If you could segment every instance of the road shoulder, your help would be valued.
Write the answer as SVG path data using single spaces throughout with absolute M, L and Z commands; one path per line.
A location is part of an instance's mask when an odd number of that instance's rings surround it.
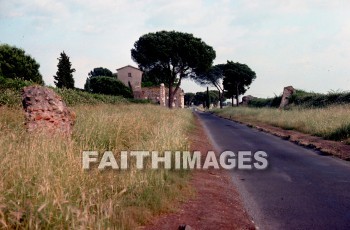
M 155 218 L 146 226 L 142 229 L 177 229 L 181 225 L 189 225 L 193 229 L 255 229 L 255 228 L 244 208 L 239 195 L 232 181 L 231 177 L 227 171 L 211 169 L 207 170 L 198 170 L 194 171 L 189 185 L 195 189 L 195 196 L 185 202 L 177 204 L 178 207 L 176 212 L 162 215 Z M 195 116 L 195 121 L 196 127 L 190 137 L 192 151 L 200 151 L 204 155 L 213 148 L 197 116 Z

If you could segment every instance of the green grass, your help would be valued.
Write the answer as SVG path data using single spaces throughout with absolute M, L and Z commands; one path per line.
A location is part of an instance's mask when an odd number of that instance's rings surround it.
M 68 106 L 85 105 L 92 105 L 104 103 L 111 104 L 115 104 L 126 103 L 129 101 L 121 96 L 115 96 L 99 94 L 94 94 L 86 92 L 81 90 L 71 89 L 66 89 L 52 88 L 55 92 L 59 94 Z
M 310 109 L 298 107 L 293 107 L 288 110 L 281 110 L 273 108 L 254 108 L 242 107 L 236 108 L 229 107 L 222 110 L 215 110 L 215 113 L 225 117 L 244 122 L 255 123 L 260 122 L 290 130 L 295 130 L 333 140 L 340 141 L 350 142 L 350 105 L 338 105 L 324 108 L 316 108 Z
M 115 96 L 99 94 L 94 94 L 86 92 L 82 90 L 74 89 L 67 89 L 51 88 L 58 94 L 59 94 L 68 106 L 86 105 L 109 104 L 133 103 L 138 104 L 148 104 L 152 103 L 148 100 L 128 99 L 119 96 Z M 0 87 L 0 106 L 16 107 L 20 108 L 22 106 L 21 99 L 21 90 L 24 83 L 22 84 L 14 86 L 7 84 L 5 88 L 5 86 Z M 31 85 L 33 83 L 28 82 L 28 85 Z M 9 86 L 9 88 L 6 87 Z
M 137 170 L 133 167 L 125 171 L 108 170 L 100 173 L 96 168 L 86 171 L 82 170 L 81 155 L 83 150 L 97 150 L 101 154 L 106 150 L 113 151 L 117 159 L 121 150 L 189 150 L 188 134 L 192 126 L 192 113 L 187 110 L 172 110 L 152 105 L 118 104 L 114 105 L 104 104 L 100 105 L 80 105 L 72 108 L 78 115 L 71 140 L 56 137 L 52 137 L 43 135 L 31 136 L 26 133 L 23 123 L 23 112 L 18 108 L 0 107 L 0 128 L 1 132 L 0 141 L 0 228 L 16 229 L 20 228 L 31 229 L 99 229 L 103 228 L 132 229 L 147 222 L 151 216 L 173 210 L 173 202 L 182 198 L 191 191 L 187 184 L 189 174 L 185 171 L 161 170 Z

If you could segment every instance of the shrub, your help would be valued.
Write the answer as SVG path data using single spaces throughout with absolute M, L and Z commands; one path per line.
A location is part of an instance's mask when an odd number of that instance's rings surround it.
M 23 88 L 24 87 L 35 84 L 37 84 L 31 81 L 29 81 L 18 79 L 12 79 L 6 78 L 2 76 L 0 76 L 0 89 L 8 89 L 19 90 Z
M 22 79 L 15 79 L 5 78 L 1 76 L 0 77 L 0 106 L 2 105 L 6 105 L 12 107 L 20 106 L 21 104 L 21 96 L 20 91 L 23 87 L 35 84 L 34 82 L 21 80 Z
M 350 92 L 329 92 L 328 94 L 324 94 L 309 92 L 302 90 L 297 89 L 295 94 L 293 94 L 290 100 L 291 105 L 307 108 L 317 108 L 326 107 L 332 105 L 346 104 L 350 104 Z M 281 96 L 276 96 L 273 98 L 255 98 L 249 102 L 249 106 L 254 107 L 278 107 L 281 101 Z
M 39 70 L 40 65 L 36 61 L 36 60 L 29 55 L 22 49 L 5 44 L 1 44 L 0 47 L 0 74 L 7 78 L 16 79 L 26 80 L 35 82 L 39 84 L 44 84 L 43 80 Z
M 261 98 L 255 98 L 250 101 L 248 105 L 252 107 L 279 107 L 281 100 L 282 97 L 280 96 L 276 96 L 273 98 L 265 98 L 267 99 Z
M 112 104 L 127 103 L 127 100 L 120 96 L 116 96 L 99 94 L 94 94 L 87 92 L 75 89 L 65 89 L 53 88 L 62 98 L 65 103 L 69 106 L 74 106 L 82 104 L 99 104 L 101 103 Z
M 0 89 L 0 106 L 5 105 L 9 106 L 10 107 L 16 107 L 21 105 L 21 96 L 19 91 L 17 91 L 9 89 Z
M 350 123 L 346 124 L 344 124 L 332 132 L 327 135 L 326 136 L 327 139 L 334 140 L 345 140 L 350 138 Z
M 131 98 L 127 100 L 129 101 L 129 102 L 137 104 L 155 104 L 149 99 L 137 99 Z
M 116 78 L 103 76 L 98 76 L 100 77 L 94 77 L 90 79 L 90 83 L 89 87 L 92 93 L 96 93 L 110 95 L 119 95 L 127 98 L 131 98 L 132 94 L 131 90 L 118 80 Z

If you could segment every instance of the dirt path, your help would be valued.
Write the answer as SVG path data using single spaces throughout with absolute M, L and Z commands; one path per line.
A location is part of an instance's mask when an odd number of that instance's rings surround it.
M 148 230 L 153 229 L 178 229 L 180 225 L 188 225 L 193 229 L 256 229 L 244 209 L 239 196 L 227 172 L 223 170 L 199 170 L 194 171 L 190 183 L 196 193 L 195 197 L 183 203 L 178 204 L 178 211 L 176 212 L 156 217 L 151 223 L 143 228 Z M 198 150 L 202 153 L 206 153 L 213 148 L 200 123 L 196 116 L 196 127 L 191 136 L 191 151 Z

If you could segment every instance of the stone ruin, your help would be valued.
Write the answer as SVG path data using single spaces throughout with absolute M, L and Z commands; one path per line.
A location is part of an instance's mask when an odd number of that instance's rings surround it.
M 162 106 L 166 106 L 166 96 L 165 87 L 164 83 L 161 83 L 160 86 L 160 92 L 159 97 L 160 105 Z
M 248 96 L 243 96 L 242 98 L 242 102 L 240 104 L 244 106 L 247 106 L 251 100 L 255 98 L 255 97 L 251 95 L 246 95 Z
M 165 87 L 164 83 L 161 83 L 160 86 L 144 87 L 141 88 L 143 89 L 133 91 L 134 98 L 141 99 L 147 99 L 152 101 L 153 102 L 165 107 L 168 106 L 168 102 L 169 88 Z M 173 108 L 184 108 L 184 93 L 183 91 L 180 87 L 177 92 L 174 96 Z
M 291 86 L 286 86 L 288 87 L 284 87 L 283 93 L 281 101 L 279 108 L 282 109 L 286 107 L 288 104 L 289 106 L 291 96 L 295 93 L 295 89 Z
M 72 128 L 74 124 L 75 120 L 75 113 L 68 110 L 66 106 L 61 97 L 56 94 L 53 90 L 45 87 L 39 86 L 28 86 L 23 89 L 22 94 L 22 101 L 23 107 L 25 111 L 25 124 L 28 132 L 43 132 L 51 134 L 56 134 L 56 133 L 70 136 L 72 132 Z

